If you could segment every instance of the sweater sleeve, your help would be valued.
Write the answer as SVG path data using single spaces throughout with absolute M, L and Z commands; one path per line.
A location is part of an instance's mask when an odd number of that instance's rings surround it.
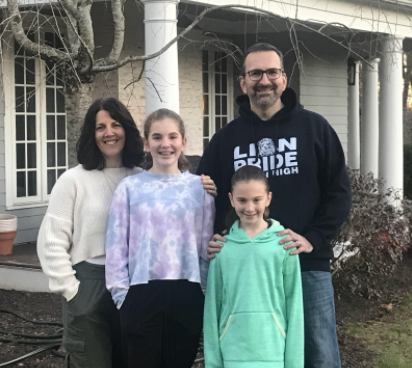
M 219 322 L 222 304 L 223 286 L 222 274 L 218 255 L 210 263 L 206 292 L 204 315 L 204 344 L 205 364 L 205 368 L 224 368 L 223 360 L 220 348 L 219 329 Z
M 300 266 L 299 261 L 299 257 L 293 256 L 289 254 L 293 249 L 285 253 L 283 264 L 283 281 L 286 304 L 287 329 L 286 334 L 285 359 L 285 367 L 290 368 L 302 368 L 304 365 L 304 322 L 303 301 Z
M 74 210 L 77 192 L 73 172 L 67 172 L 59 178 L 54 186 L 50 196 L 48 208 L 40 228 L 37 241 L 37 252 L 43 271 L 49 278 L 49 286 L 51 291 L 63 295 L 69 301 L 77 294 L 79 283 L 75 276 L 75 272 L 72 266 L 71 258 L 69 253 L 73 238 L 73 222 Z
M 201 248 L 199 253 L 200 257 L 200 269 L 201 283 L 203 290 L 206 286 L 208 269 L 209 265 L 209 261 L 207 257 L 207 246 L 213 235 L 213 231 L 215 212 L 214 198 L 209 194 L 205 191 L 205 198 L 203 210 L 203 221 L 201 243 Z
M 111 292 L 114 302 L 119 310 L 126 296 L 130 286 L 129 272 L 128 265 L 130 223 L 129 216 L 130 211 L 127 184 L 122 181 L 117 188 L 114 193 L 111 206 L 106 236 L 106 266 L 105 270 L 106 274 L 106 283 L 107 289 Z
M 336 133 L 330 125 L 326 122 L 325 128 L 323 132 L 322 143 L 318 147 L 318 155 L 320 163 L 318 167 L 318 178 L 321 190 L 321 195 L 320 202 L 312 221 L 307 228 L 303 236 L 312 244 L 315 252 L 325 244 L 329 244 L 336 235 L 339 229 L 348 216 L 351 206 L 351 190 L 350 183 L 346 168 L 345 159 L 341 144 Z

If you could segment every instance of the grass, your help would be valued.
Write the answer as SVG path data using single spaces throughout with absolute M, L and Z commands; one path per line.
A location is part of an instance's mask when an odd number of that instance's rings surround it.
M 398 306 L 393 307 L 392 311 L 384 315 L 380 320 L 349 324 L 345 328 L 345 332 L 349 335 L 355 336 L 361 340 L 370 351 L 374 353 L 375 358 L 374 363 L 375 368 L 412 368 L 412 293 Z

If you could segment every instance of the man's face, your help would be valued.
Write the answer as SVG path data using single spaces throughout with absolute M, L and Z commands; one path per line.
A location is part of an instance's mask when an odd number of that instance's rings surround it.
M 247 72 L 257 69 L 263 70 L 264 71 L 271 68 L 282 68 L 281 61 L 279 55 L 273 51 L 261 51 L 259 52 L 252 52 L 246 57 L 245 64 L 245 76 L 240 76 L 240 83 L 243 93 L 247 94 L 250 100 L 252 109 L 256 108 L 256 109 L 265 111 L 277 104 L 281 104 L 280 98 L 286 87 L 287 78 L 284 72 L 278 79 L 272 80 L 269 79 L 266 73 L 264 73 L 260 81 L 252 81 Z

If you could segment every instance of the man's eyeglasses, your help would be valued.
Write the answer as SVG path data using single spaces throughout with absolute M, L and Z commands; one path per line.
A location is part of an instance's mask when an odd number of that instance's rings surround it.
M 279 68 L 270 68 L 266 70 L 255 69 L 247 72 L 244 74 L 248 74 L 250 79 L 253 81 L 260 81 L 262 78 L 265 72 L 269 80 L 275 80 L 279 78 L 283 74 L 283 70 Z

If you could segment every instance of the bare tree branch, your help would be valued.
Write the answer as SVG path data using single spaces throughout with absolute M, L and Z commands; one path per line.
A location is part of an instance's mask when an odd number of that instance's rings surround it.
M 94 72 L 105 72 L 115 70 L 125 65 L 130 62 L 147 60 L 155 58 L 159 56 L 169 49 L 170 47 L 189 32 L 208 14 L 217 10 L 232 9 L 245 9 L 260 15 L 265 14 L 272 17 L 289 20 L 292 26 L 292 30 L 297 24 L 316 33 L 338 44 L 363 61 L 368 62 L 363 57 L 346 46 L 342 44 L 326 34 L 301 22 L 280 16 L 270 11 L 253 6 L 234 4 L 229 5 L 215 6 L 206 9 L 200 13 L 192 23 L 183 31 L 169 42 L 161 49 L 155 53 L 149 55 L 137 56 L 130 56 L 113 64 L 100 66 L 95 65 L 91 71 Z M 342 23 L 341 27 L 347 28 Z
M 50 59 L 56 61 L 66 58 L 68 55 L 65 53 L 52 47 L 45 45 L 41 45 L 30 40 L 27 36 L 23 27 L 23 24 L 20 12 L 19 13 L 18 2 L 17 0 L 7 0 L 7 6 L 9 14 L 10 20 L 10 26 L 13 33 L 15 39 L 18 44 L 26 50 L 29 54 L 34 55 L 38 55 L 44 59 Z
M 114 38 L 112 48 L 110 53 L 108 57 L 96 61 L 95 65 L 109 65 L 117 62 L 118 61 L 122 51 L 124 43 L 125 27 L 125 18 L 123 12 L 123 0 L 111 0 L 111 6 L 114 28 Z

